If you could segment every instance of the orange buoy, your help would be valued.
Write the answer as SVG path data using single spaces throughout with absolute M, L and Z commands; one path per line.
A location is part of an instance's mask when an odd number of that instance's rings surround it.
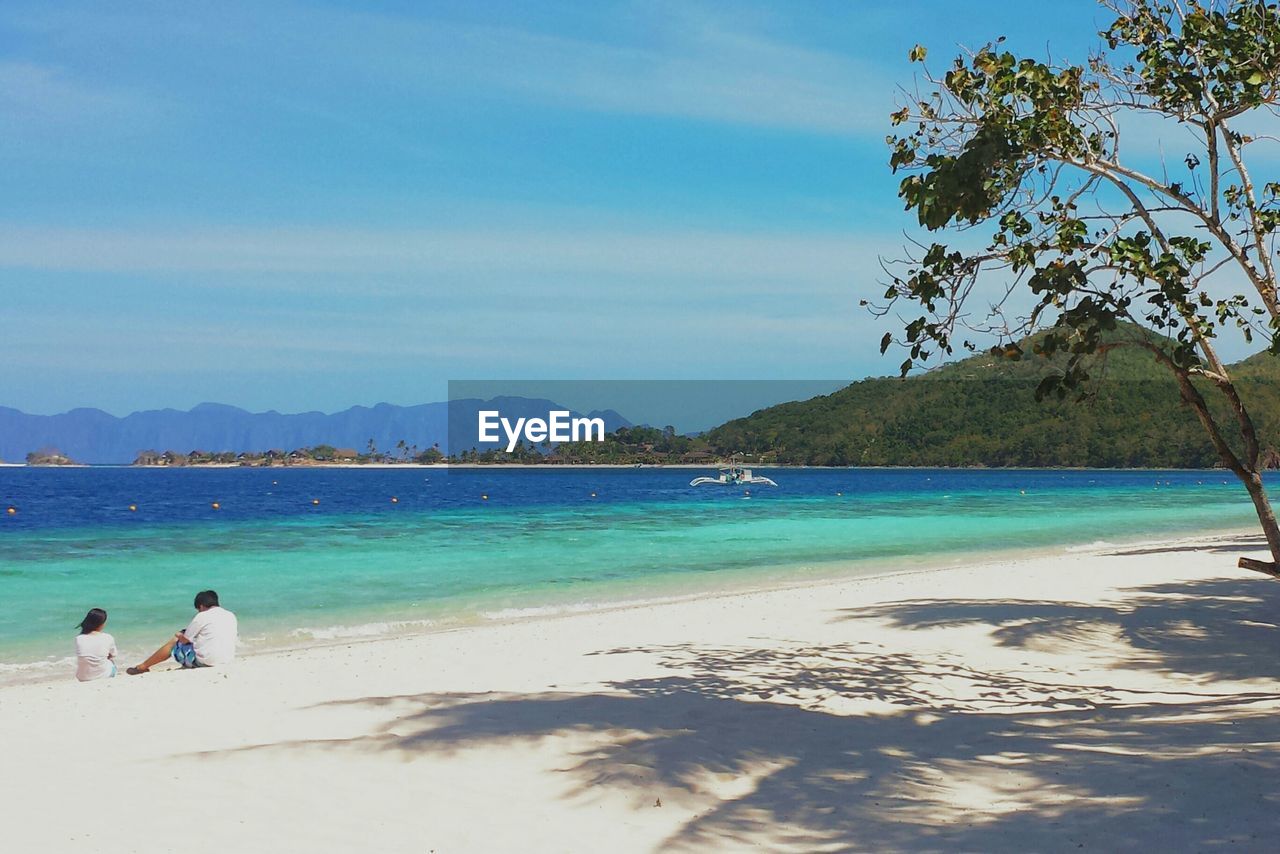
M 210 507 L 214 510 L 219 510 L 220 508 L 220 503 L 218 502 L 212 502 Z
M 17 509 L 13 506 L 9 506 L 6 511 L 8 515 L 14 515 L 17 513 Z

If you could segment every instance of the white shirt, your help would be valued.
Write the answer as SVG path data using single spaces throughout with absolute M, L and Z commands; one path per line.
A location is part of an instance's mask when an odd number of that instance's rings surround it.
M 183 634 L 193 644 L 197 661 L 200 665 L 215 666 L 228 663 L 234 659 L 238 637 L 238 626 L 236 617 L 233 613 L 221 607 L 216 606 L 196 614 Z
M 76 678 L 80 681 L 88 681 L 111 676 L 113 664 L 109 657 L 117 654 L 116 645 L 112 635 L 99 631 L 77 635 L 75 642 L 77 662 Z

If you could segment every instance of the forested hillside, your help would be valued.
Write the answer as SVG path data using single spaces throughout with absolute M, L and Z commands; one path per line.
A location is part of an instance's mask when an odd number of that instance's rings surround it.
M 1028 355 L 1019 362 L 984 353 L 917 377 L 865 379 L 829 396 L 772 407 L 722 425 L 705 436 L 711 446 L 721 452 L 739 451 L 779 463 L 827 465 L 1163 467 L 1213 467 L 1219 461 L 1195 415 L 1181 404 L 1174 378 L 1145 351 L 1135 348 L 1116 348 L 1094 370 L 1096 395 L 1088 402 L 1035 400 L 1035 388 L 1053 366 L 1024 347 Z M 1280 444 L 1280 359 L 1264 353 L 1233 366 L 1243 397 L 1256 421 L 1264 449 Z

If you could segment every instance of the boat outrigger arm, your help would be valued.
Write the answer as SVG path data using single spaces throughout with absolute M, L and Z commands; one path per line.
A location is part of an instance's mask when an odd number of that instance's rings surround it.
M 776 482 L 767 477 L 754 475 L 751 470 L 732 463 L 718 466 L 718 473 L 716 477 L 703 476 L 695 478 L 690 482 L 690 486 L 697 486 L 710 484 L 723 485 L 734 485 L 757 484 L 777 486 Z

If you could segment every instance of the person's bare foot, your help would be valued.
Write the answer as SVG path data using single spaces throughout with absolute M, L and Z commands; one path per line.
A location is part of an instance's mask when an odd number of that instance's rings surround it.
M 126 673 L 129 675 L 141 675 L 149 672 L 149 668 L 138 666 L 131 666 L 126 669 Z

